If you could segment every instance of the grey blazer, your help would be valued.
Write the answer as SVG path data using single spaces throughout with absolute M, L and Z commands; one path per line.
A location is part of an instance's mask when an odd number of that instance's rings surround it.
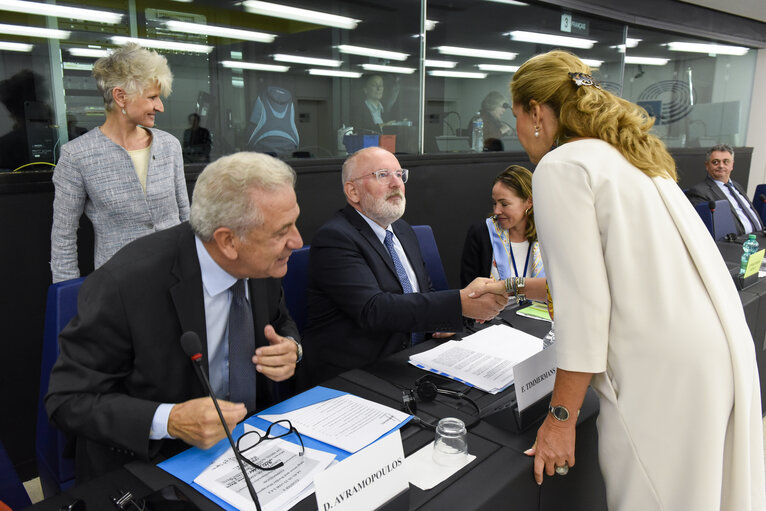
M 80 277 L 76 240 L 80 217 L 84 211 L 93 224 L 95 239 L 94 266 L 98 268 L 127 243 L 147 234 L 176 225 L 189 219 L 189 200 L 185 180 L 180 142 L 168 133 L 155 129 L 149 129 L 153 137 L 146 181 L 146 194 L 142 189 L 132 161 L 127 151 L 104 135 L 98 127 L 87 133 L 62 146 L 61 155 L 53 175 L 55 191 L 51 245 L 51 268 L 54 282 Z

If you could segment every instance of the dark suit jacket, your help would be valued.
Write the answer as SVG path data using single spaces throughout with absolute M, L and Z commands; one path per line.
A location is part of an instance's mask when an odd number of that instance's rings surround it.
M 688 199 L 695 205 L 701 202 L 706 202 L 718 200 L 726 200 L 730 207 L 732 215 L 734 219 L 738 235 L 745 234 L 745 229 L 736 212 L 726 196 L 713 179 L 708 176 L 704 181 L 697 184 L 690 188 L 685 192 Z M 731 181 L 734 188 L 741 193 L 745 201 L 749 201 L 746 193 L 742 186 L 732 179 Z
M 362 367 L 409 346 L 411 332 L 462 331 L 462 311 L 458 290 L 433 291 L 414 231 L 402 219 L 391 224 L 416 274 L 420 292 L 404 294 L 388 251 L 367 223 L 352 206 L 347 205 L 325 224 L 312 239 L 309 264 L 308 309 L 307 327 L 304 333 L 304 356 L 309 365 L 311 383 L 318 383 L 349 369 Z
M 352 113 L 351 126 L 353 126 L 355 134 L 381 134 L 382 132 L 380 126 L 374 122 L 372 115 L 369 108 L 363 99 L 353 110 Z M 381 115 L 384 122 L 390 120 L 387 112 L 384 110 Z
M 132 459 L 158 460 L 176 453 L 189 446 L 178 440 L 150 441 L 148 437 L 155 410 L 160 403 L 179 403 L 206 394 L 179 342 L 181 334 L 190 330 L 198 333 L 207 354 L 206 327 L 201 274 L 193 234 L 188 222 L 144 237 L 129 244 L 85 280 L 78 296 L 78 313 L 62 332 L 59 339 L 61 353 L 52 370 L 45 408 L 55 425 L 76 439 L 76 479 L 80 482 L 121 466 Z M 271 323 L 279 333 L 297 338 L 297 329 L 285 308 L 280 279 L 251 279 L 249 283 L 254 315 L 257 346 L 267 344 L 263 331 L 265 324 Z M 270 405 L 274 383 L 258 374 L 257 385 L 258 408 Z M 207 371 L 207 355 L 203 360 Z
M 461 287 L 465 287 L 478 277 L 486 278 L 490 276 L 492 265 L 493 255 L 493 251 L 486 223 L 484 220 L 471 225 L 466 236 L 461 261 L 460 277 L 461 281 Z

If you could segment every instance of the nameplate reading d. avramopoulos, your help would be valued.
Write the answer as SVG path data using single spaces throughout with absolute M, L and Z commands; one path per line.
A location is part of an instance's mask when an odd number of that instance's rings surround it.
M 316 475 L 314 480 L 318 511 L 347 511 L 374 510 L 410 487 L 404 462 L 405 458 L 403 450 L 400 432 L 396 430 L 341 462 Z
M 513 371 L 519 412 L 538 401 L 553 390 L 556 371 L 556 351 L 554 346 L 543 350 L 514 366 Z

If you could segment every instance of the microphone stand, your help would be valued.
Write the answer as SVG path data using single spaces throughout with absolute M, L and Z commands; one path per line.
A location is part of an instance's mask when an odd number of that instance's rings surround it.
M 251 497 L 256 507 L 257 511 L 261 511 L 259 500 L 242 461 L 242 455 L 236 447 L 229 429 L 224 418 L 221 410 L 210 385 L 208 379 L 200 367 L 200 362 L 201 354 L 198 353 L 192 357 L 193 365 L 198 376 L 203 382 L 211 397 L 227 437 L 244 478 L 247 487 Z

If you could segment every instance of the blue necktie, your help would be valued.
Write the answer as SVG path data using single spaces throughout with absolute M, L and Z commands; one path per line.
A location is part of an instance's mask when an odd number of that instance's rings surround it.
M 229 368 L 229 399 L 233 402 L 243 402 L 249 412 L 254 412 L 256 404 L 256 371 L 252 359 L 255 349 L 255 342 L 254 325 L 252 311 L 245 294 L 245 279 L 240 279 L 231 287 L 232 295 L 228 324 Z
M 762 230 L 762 226 L 760 222 L 752 212 L 748 204 L 740 198 L 740 194 L 733 186 L 731 180 L 730 180 L 724 185 L 729 188 L 730 194 L 734 197 L 739 206 L 742 210 L 751 223 L 754 231 Z
M 386 231 L 384 243 L 392 259 L 396 272 L 404 293 L 412 293 L 413 289 L 402 263 L 394 247 L 393 240 L 393 233 L 390 231 Z M 418 343 L 423 341 L 425 337 L 423 333 L 412 332 L 411 337 L 412 345 L 418 344 Z

